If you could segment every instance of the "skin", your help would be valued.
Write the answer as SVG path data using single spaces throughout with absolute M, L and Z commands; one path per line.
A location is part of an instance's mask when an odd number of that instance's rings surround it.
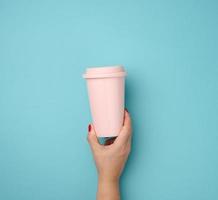
M 131 142 L 132 132 L 131 119 L 129 113 L 125 111 L 124 119 L 124 123 L 122 128 L 117 138 L 111 138 L 106 141 L 104 145 L 101 145 L 98 141 L 93 125 L 90 124 L 90 129 L 91 129 L 88 133 L 88 141 L 90 145 L 92 151 L 96 166 L 98 174 L 98 181 L 97 200 L 119 200 L 120 198 L 119 181 L 126 162 L 131 149 Z

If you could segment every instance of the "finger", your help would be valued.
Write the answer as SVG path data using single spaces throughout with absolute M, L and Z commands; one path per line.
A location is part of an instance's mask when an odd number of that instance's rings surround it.
M 117 137 L 114 137 L 107 139 L 104 144 L 105 145 L 109 145 L 113 144 L 116 138 Z
M 95 132 L 94 128 L 92 124 L 89 124 L 88 129 L 88 134 L 87 138 L 90 145 L 93 150 L 97 149 L 98 147 L 99 149 L 100 143 L 99 145 L 98 139 Z
M 122 145 L 128 143 L 129 140 L 131 140 L 132 128 L 130 114 L 126 111 L 125 110 L 124 119 L 124 124 L 116 140 L 115 139 L 115 143 Z

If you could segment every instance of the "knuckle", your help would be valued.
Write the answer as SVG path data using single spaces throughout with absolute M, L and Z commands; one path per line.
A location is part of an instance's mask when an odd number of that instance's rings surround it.
M 119 156 L 120 155 L 121 156 L 125 156 L 129 154 L 129 148 L 127 147 L 122 147 L 120 150 Z

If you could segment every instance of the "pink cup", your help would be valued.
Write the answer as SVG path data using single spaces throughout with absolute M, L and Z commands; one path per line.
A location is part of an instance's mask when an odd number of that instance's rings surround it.
M 86 69 L 86 73 L 82 76 L 87 80 L 87 84 L 90 106 L 94 127 L 98 137 L 114 137 L 118 135 L 120 131 L 123 124 L 124 110 L 125 81 L 126 72 L 123 67 L 118 65 L 119 66 L 111 66 L 88 68 Z

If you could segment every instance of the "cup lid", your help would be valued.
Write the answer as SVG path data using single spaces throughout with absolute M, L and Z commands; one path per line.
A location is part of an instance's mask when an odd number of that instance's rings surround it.
M 95 67 L 91 67 L 87 68 L 85 74 L 83 74 L 83 78 L 87 79 L 92 78 L 104 78 L 115 77 L 119 77 L 126 76 L 126 73 L 123 66 L 121 65 L 113 65 L 115 66 L 111 66 Z

